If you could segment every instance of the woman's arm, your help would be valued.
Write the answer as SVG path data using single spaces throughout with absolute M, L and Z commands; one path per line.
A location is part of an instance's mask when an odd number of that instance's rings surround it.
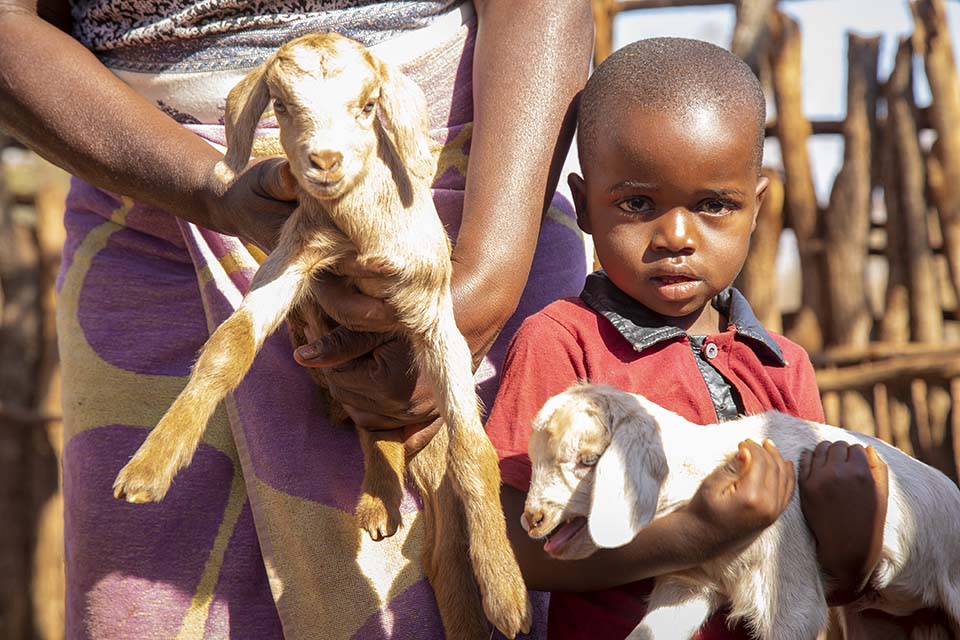
M 491 347 L 503 325 L 515 311 L 528 276 L 543 214 L 552 199 L 575 127 L 575 99 L 587 78 L 593 42 L 593 21 L 590 3 L 582 0 L 522 3 L 522 9 L 514 0 L 476 0 L 478 27 L 473 66 L 474 120 L 462 222 L 454 252 L 454 291 L 459 303 L 457 321 L 474 353 L 482 356 Z
M 293 182 L 278 159 L 257 164 L 228 188 L 213 177 L 213 166 L 222 156 L 218 151 L 160 111 L 117 78 L 77 41 L 39 16 L 36 0 L 0 0 L 0 121 L 0 127 L 46 159 L 94 185 L 152 204 L 184 219 L 213 230 L 242 236 L 266 247 L 293 206 L 288 200 L 294 199 Z M 68 2 L 54 2 L 43 5 L 42 14 L 63 20 Z
M 510 538 L 528 588 L 546 591 L 590 591 L 614 587 L 647 578 L 691 568 L 726 553 L 743 548 L 776 519 L 789 503 L 794 489 L 794 465 L 784 460 L 771 442 L 759 444 L 747 440 L 740 446 L 739 465 L 722 467 L 706 478 L 692 501 L 677 511 L 655 520 L 639 532 L 632 542 L 621 548 L 600 550 L 583 560 L 556 560 L 543 552 L 543 541 L 532 540 L 520 526 L 525 494 L 505 485 L 501 495 Z

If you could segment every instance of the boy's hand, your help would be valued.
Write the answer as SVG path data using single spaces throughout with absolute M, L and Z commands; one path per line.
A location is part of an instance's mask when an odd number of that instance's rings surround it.
M 729 463 L 718 469 L 705 479 L 687 508 L 701 519 L 713 532 L 715 546 L 710 555 L 717 555 L 740 548 L 750 543 L 756 536 L 777 519 L 790 502 L 795 486 L 794 465 L 782 458 L 772 441 L 766 439 L 762 446 L 750 439 L 739 444 L 738 455 Z
M 828 601 L 834 606 L 846 604 L 856 599 L 872 573 L 880 557 L 887 506 L 888 486 L 888 469 L 873 448 L 839 442 L 822 442 L 812 451 L 805 451 L 800 460 L 799 488 L 803 513 L 817 543 L 818 562 L 828 578 Z

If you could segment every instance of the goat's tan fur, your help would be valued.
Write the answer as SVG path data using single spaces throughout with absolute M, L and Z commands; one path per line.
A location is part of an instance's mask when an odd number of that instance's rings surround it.
M 429 381 L 446 428 L 410 463 L 411 472 L 424 497 L 428 533 L 423 566 L 434 588 L 449 638 L 484 638 L 489 635 L 483 613 L 508 637 L 530 629 L 531 613 L 526 590 L 506 533 L 499 497 L 500 476 L 496 453 L 484 432 L 471 367 L 472 355 L 455 322 L 450 289 L 450 242 L 436 212 L 429 187 L 433 168 L 424 95 L 413 82 L 353 41 L 336 34 L 314 34 L 289 42 L 236 86 L 228 96 L 225 122 L 228 150 L 217 174 L 228 182 L 247 165 L 257 123 L 272 99 L 280 123 L 280 141 L 300 188 L 300 204 L 283 227 L 277 246 L 260 268 L 239 308 L 213 333 L 201 353 L 185 389 L 114 482 L 115 494 L 132 502 L 160 501 L 177 471 L 190 461 L 215 406 L 242 380 L 263 342 L 291 312 L 301 323 L 320 311 L 310 292 L 317 272 L 334 271 L 343 260 L 354 260 L 382 276 L 356 279 L 355 284 L 363 293 L 387 300 L 395 310 L 401 330 L 413 347 L 416 365 Z M 367 468 L 357 516 L 361 524 L 375 539 L 392 534 L 398 525 L 404 461 L 402 443 L 393 435 L 377 437 L 360 430 Z
M 826 439 L 873 446 L 889 467 L 889 498 L 881 562 L 872 577 L 873 592 L 843 609 L 844 624 L 856 624 L 857 613 L 870 607 L 901 616 L 926 607 L 941 608 L 952 621 L 954 638 L 960 635 L 960 536 L 956 535 L 960 514 L 960 490 L 941 473 L 881 441 L 831 426 L 810 423 L 775 411 L 717 425 L 698 426 L 642 397 L 602 385 L 580 384 L 548 400 L 535 419 L 529 446 L 533 472 L 522 524 L 533 538 L 560 537 L 551 545 L 557 557 L 585 557 L 600 547 L 623 546 L 653 518 L 669 513 L 691 499 L 705 476 L 733 459 L 740 441 L 772 439 L 785 459 L 797 462 L 802 451 Z M 643 621 L 629 637 L 642 640 L 685 639 L 692 637 L 710 613 L 727 603 L 731 619 L 743 619 L 761 640 L 813 640 L 826 624 L 826 602 L 814 544 L 795 495 L 782 516 L 743 551 L 684 572 L 658 577 Z

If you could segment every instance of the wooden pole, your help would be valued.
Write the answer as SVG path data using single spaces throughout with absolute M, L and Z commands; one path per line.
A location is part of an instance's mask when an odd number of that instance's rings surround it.
M 932 447 L 932 439 L 927 392 L 928 388 L 926 381 L 922 378 L 915 378 L 911 383 L 910 388 L 913 407 L 913 412 L 921 458 L 926 459 L 930 456 Z
M 915 455 L 910 429 L 912 421 L 912 415 L 909 403 L 899 396 L 903 393 L 902 386 L 897 394 L 891 394 L 889 402 L 890 410 L 890 420 L 893 437 L 892 443 L 908 455 L 913 456 Z
M 801 264 L 803 283 L 801 308 L 796 315 L 796 322 L 787 332 L 790 337 L 811 352 L 819 351 L 823 346 L 823 335 L 820 320 L 823 308 L 821 283 L 823 270 L 822 257 L 815 249 L 815 241 L 818 228 L 818 207 L 806 143 L 811 133 L 810 124 L 803 112 L 801 89 L 801 40 L 798 25 L 779 10 L 770 13 L 770 49 L 772 77 L 777 114 L 776 129 L 781 148 L 785 178 L 786 220 L 796 235 Z
M 887 360 L 909 356 L 918 356 L 952 354 L 960 359 L 960 345 L 956 344 L 941 345 L 925 343 L 897 343 L 873 342 L 864 347 L 840 346 L 829 348 L 819 353 L 811 354 L 811 359 L 815 367 L 819 368 L 823 367 L 862 363 L 869 361 Z
M 12 203 L 0 178 L 0 277 L 5 295 L 3 314 L 0 318 L 0 402 L 15 406 L 32 407 L 34 401 L 33 386 L 38 360 L 39 335 L 37 263 L 38 259 L 33 230 L 14 218 Z M 32 537 L 31 493 L 27 482 L 29 466 L 28 454 L 32 427 L 0 416 L 0 548 L 0 639 L 24 640 L 33 636 L 29 596 Z
M 50 420 L 40 428 L 33 428 L 30 461 L 30 480 L 33 510 L 36 518 L 31 590 L 34 623 L 37 636 L 43 640 L 57 640 L 65 636 L 65 588 L 63 522 L 63 504 L 59 472 L 62 460 L 62 420 Z M 37 216 L 37 236 L 40 255 L 41 356 L 36 383 L 36 412 L 53 416 L 61 411 L 60 373 L 55 318 L 55 286 L 65 234 L 63 226 L 64 203 L 68 185 L 68 176 L 46 164 L 45 179 L 35 195 L 35 208 Z
M 893 251 L 898 254 L 896 262 L 898 270 L 905 267 L 909 289 L 910 323 L 912 337 L 915 341 L 932 343 L 941 342 L 943 334 L 943 318 L 936 271 L 928 233 L 923 152 L 920 147 L 915 119 L 912 70 L 913 49 L 909 38 L 903 38 L 896 56 L 896 63 L 886 87 L 888 118 L 888 130 L 891 135 L 896 174 L 887 183 L 896 182 L 895 190 L 897 201 L 893 214 L 888 210 L 888 256 Z M 891 259 L 891 274 L 895 263 Z
M 775 6 L 777 0 L 740 0 L 736 5 L 736 22 L 732 37 L 730 50 L 746 62 L 758 77 L 760 77 L 760 67 L 768 43 L 769 33 L 767 28 L 768 16 Z
M 592 0 L 592 7 L 595 26 L 594 68 L 604 61 L 613 51 L 613 22 L 615 14 L 615 0 Z
M 955 377 L 950 382 L 950 390 L 952 402 L 951 421 L 951 431 L 953 447 L 953 460 L 955 471 L 955 477 L 960 477 L 960 377 Z
M 748 299 L 757 317 L 765 327 L 776 332 L 782 332 L 781 315 L 778 306 L 777 294 L 779 289 L 775 276 L 775 265 L 783 222 L 782 216 L 784 197 L 784 188 L 783 181 L 778 172 L 770 169 L 764 169 L 763 173 L 770 181 L 765 198 L 757 217 L 757 225 L 752 237 L 750 250 L 743 268 L 737 279 L 736 285 Z
M 843 368 L 821 369 L 816 372 L 817 382 L 822 392 L 869 387 L 875 384 L 896 381 L 907 381 L 919 378 L 947 378 L 960 377 L 960 359 L 956 349 L 943 348 L 940 352 L 908 355 L 887 360 L 848 366 Z
M 841 421 L 839 425 L 845 428 L 875 438 L 877 429 L 872 404 L 860 390 L 852 389 L 841 392 Z
M 893 443 L 893 433 L 891 425 L 890 406 L 887 386 L 882 383 L 874 384 L 873 391 L 874 405 L 874 414 L 876 425 L 876 436 L 882 440 L 889 443 Z
M 835 180 L 825 218 L 825 244 L 831 324 L 830 340 L 833 344 L 866 345 L 869 341 L 873 321 L 866 295 L 866 263 L 872 199 L 872 149 L 876 124 L 877 66 L 880 37 L 865 38 L 851 33 L 848 37 L 848 68 L 847 113 L 844 129 L 845 147 L 843 165 Z
M 926 462 L 939 469 L 949 475 L 953 473 L 952 457 L 948 448 L 946 447 L 949 415 L 951 408 L 951 397 L 948 389 L 938 381 L 928 385 L 927 401 L 931 446 Z
M 923 55 L 926 73 L 932 96 L 931 120 L 938 137 L 938 146 L 944 173 L 944 190 L 939 212 L 945 252 L 954 289 L 960 298 L 960 128 L 956 127 L 960 119 L 960 89 L 946 17 L 945 0 L 914 0 L 911 5 L 915 20 L 914 42 L 916 50 Z
M 900 179 L 901 164 L 894 120 L 890 113 L 895 108 L 896 92 L 894 86 L 904 73 L 910 73 L 910 64 L 904 68 L 904 59 L 898 50 L 895 68 L 883 89 L 888 115 L 884 122 L 880 159 L 886 218 L 885 222 L 886 244 L 885 248 L 888 270 L 884 307 L 879 322 L 879 339 L 886 343 L 908 343 L 910 336 L 910 306 L 909 283 L 905 241 L 906 234 Z

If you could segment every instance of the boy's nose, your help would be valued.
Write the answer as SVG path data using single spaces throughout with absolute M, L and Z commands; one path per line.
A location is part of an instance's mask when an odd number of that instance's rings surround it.
M 667 212 L 660 217 L 652 240 L 654 249 L 671 253 L 691 253 L 695 250 L 696 244 L 694 234 L 694 225 L 690 218 L 691 212 L 679 207 Z

